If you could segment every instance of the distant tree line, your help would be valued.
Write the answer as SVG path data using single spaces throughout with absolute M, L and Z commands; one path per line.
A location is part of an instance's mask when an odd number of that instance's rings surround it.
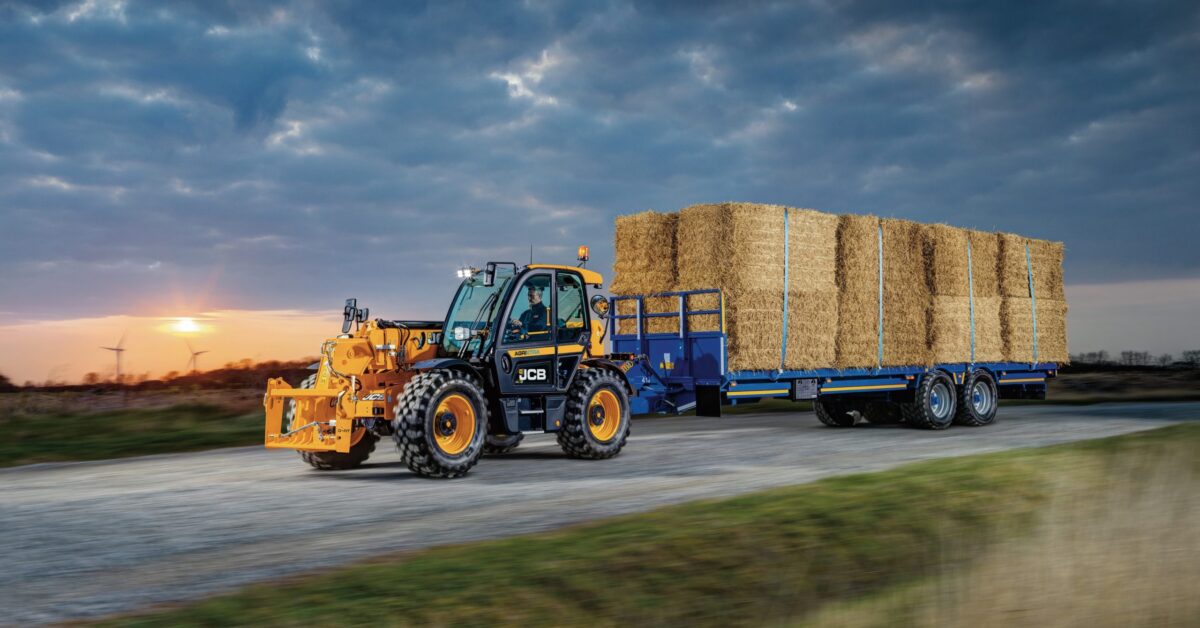
M 1173 366 L 1200 366 L 1200 350 L 1183 351 L 1178 360 L 1172 354 L 1166 353 L 1155 356 L 1151 352 L 1141 351 L 1122 351 L 1116 356 L 1111 356 L 1108 351 L 1101 350 L 1075 354 L 1071 356 L 1072 362 L 1077 364 L 1098 365 L 1112 365 L 1138 367 L 1158 366 L 1162 367 Z
M 81 383 L 74 384 L 63 381 L 47 381 L 40 383 L 26 381 L 23 386 L 16 386 L 6 377 L 0 373 L 0 392 L 15 392 L 23 390 L 52 391 L 108 389 L 127 390 L 156 390 L 176 388 L 225 389 L 264 387 L 269 378 L 280 377 L 295 385 L 310 373 L 309 366 L 316 362 L 316 357 L 301 360 L 285 361 L 274 360 L 255 363 L 250 358 L 228 363 L 217 369 L 187 373 L 172 371 L 156 379 L 148 373 L 123 375 L 119 381 L 114 377 L 104 377 L 95 372 L 86 373 Z

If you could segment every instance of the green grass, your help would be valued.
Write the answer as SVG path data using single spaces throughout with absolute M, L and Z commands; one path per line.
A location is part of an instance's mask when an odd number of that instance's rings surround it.
M 17 415 L 0 418 L 0 427 L 8 436 L 0 442 L 0 466 L 11 466 L 42 462 L 107 459 L 151 454 L 184 452 L 231 446 L 253 445 L 262 442 L 263 416 L 261 412 L 246 414 L 207 405 L 180 405 L 162 409 L 131 409 L 82 414 L 46 415 Z
M 981 554 L 995 541 L 1030 529 L 1047 497 L 1067 479 L 1085 483 L 1117 457 L 1171 447 L 1200 448 L 1200 425 L 1185 425 L 1149 433 L 1085 443 L 918 463 L 885 472 L 842 477 L 724 500 L 692 503 L 540 534 L 424 550 L 262 585 L 154 614 L 113 619 L 110 625 L 578 625 L 755 625 L 796 621 L 828 604 L 905 585 L 928 574 L 931 565 L 959 564 Z

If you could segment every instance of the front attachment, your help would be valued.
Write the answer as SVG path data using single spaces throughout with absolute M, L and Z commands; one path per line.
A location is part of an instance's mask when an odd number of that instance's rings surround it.
M 354 411 L 354 401 L 343 388 L 294 388 L 282 379 L 273 378 L 268 381 L 264 402 L 266 413 L 265 444 L 266 448 L 282 448 L 306 451 L 332 451 L 348 453 L 354 443 L 362 438 L 366 430 L 364 426 L 355 430 Z

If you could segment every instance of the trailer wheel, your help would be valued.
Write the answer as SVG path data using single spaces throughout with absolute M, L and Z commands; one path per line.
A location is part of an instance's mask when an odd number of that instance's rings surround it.
M 484 454 L 503 454 L 508 453 L 517 448 L 524 438 L 524 433 L 515 433 L 517 434 L 495 435 L 489 434 L 486 438 L 483 449 Z
M 565 453 L 574 458 L 597 459 L 609 458 L 618 454 L 624 446 L 630 431 L 629 397 L 622 381 L 617 375 L 604 369 L 588 368 L 579 370 L 575 381 L 569 390 L 562 426 L 557 433 L 558 443 Z
M 377 435 L 371 433 L 364 427 L 358 427 L 352 435 L 351 451 L 345 453 L 330 451 L 298 451 L 301 459 L 314 468 L 323 471 L 355 469 L 366 461 L 374 450 L 379 439 Z M 295 400 L 289 399 L 284 411 L 282 426 L 285 432 L 295 428 L 293 424 L 295 418 L 296 406 Z M 303 380 L 298 387 L 302 389 L 314 388 L 317 375 L 313 374 Z
M 933 371 L 926 374 L 915 391 L 915 398 L 913 402 L 901 404 L 902 413 L 905 421 L 911 425 L 925 429 L 940 430 L 950 427 L 954 420 L 957 397 L 953 380 L 942 371 Z
M 974 427 L 986 426 L 994 422 L 997 414 L 997 388 L 994 378 L 985 370 L 975 370 L 969 374 L 959 392 L 957 413 L 954 420 L 956 424 Z
M 818 399 L 813 402 L 814 412 L 819 420 L 825 425 L 831 427 L 852 427 L 855 423 L 855 418 L 850 412 L 852 408 L 844 402 L 830 399 Z
M 873 424 L 897 424 L 903 422 L 903 415 L 898 403 L 883 401 L 869 401 L 862 405 L 861 413 L 866 420 Z
M 405 387 L 395 407 L 394 436 L 402 461 L 417 475 L 434 478 L 455 478 L 466 474 L 478 461 L 482 454 L 487 433 L 488 418 L 487 401 L 481 388 L 470 378 L 448 371 L 433 371 L 416 375 Z

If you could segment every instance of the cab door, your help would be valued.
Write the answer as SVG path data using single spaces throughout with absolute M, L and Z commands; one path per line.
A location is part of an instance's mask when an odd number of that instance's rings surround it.
M 535 271 L 524 276 L 510 298 L 499 326 L 500 337 L 496 353 L 498 381 L 501 392 L 506 395 L 537 395 L 553 393 L 558 391 L 556 353 L 556 319 L 554 305 L 553 271 Z
M 564 391 L 569 387 L 585 351 L 587 333 L 590 329 L 587 299 L 581 274 L 568 271 L 558 270 L 555 274 L 555 282 L 556 342 L 557 346 L 556 367 L 557 389 Z

